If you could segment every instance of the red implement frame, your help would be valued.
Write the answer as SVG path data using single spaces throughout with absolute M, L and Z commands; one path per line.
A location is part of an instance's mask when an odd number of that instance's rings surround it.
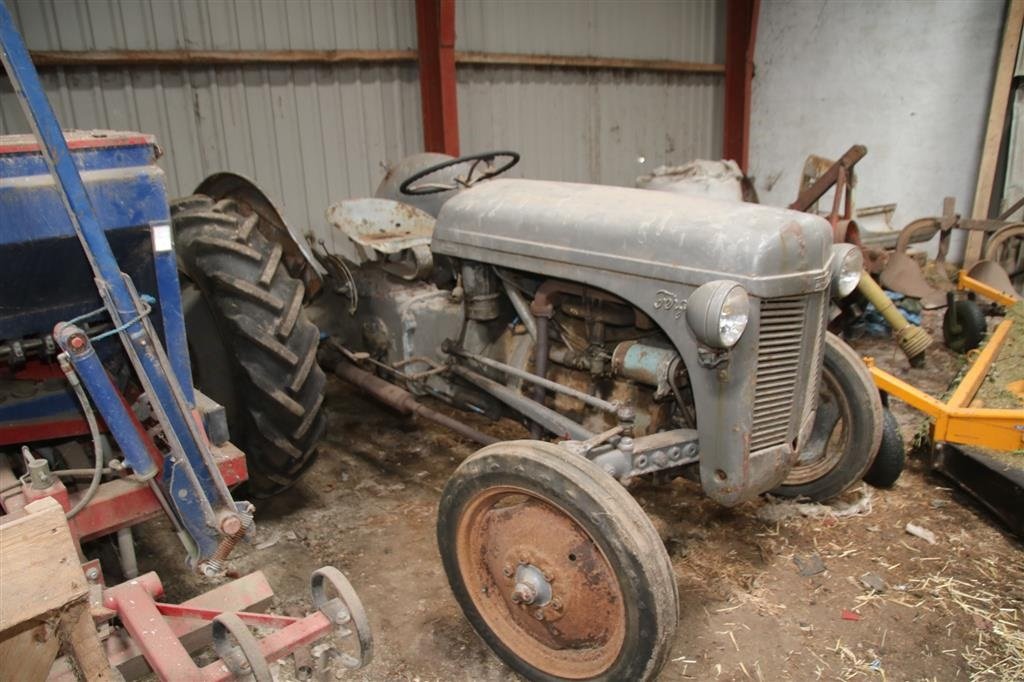
M 163 587 L 156 573 L 152 572 L 103 591 L 103 605 L 116 613 L 135 644 L 142 652 L 155 673 L 163 680 L 190 680 L 216 682 L 236 679 L 235 675 L 221 659 L 202 667 L 195 663 L 168 620 L 174 618 L 211 620 L 225 613 L 233 613 L 246 624 L 267 628 L 275 628 L 274 632 L 258 640 L 260 654 L 264 660 L 271 661 L 281 658 L 331 633 L 335 626 L 325 614 L 319 611 L 302 618 L 243 612 L 227 612 L 214 609 L 162 603 L 155 600 L 163 594 Z
M 163 513 L 160 503 L 147 484 L 124 478 L 101 484 L 95 495 L 86 507 L 69 522 L 73 538 L 78 542 L 95 539 L 158 516 Z M 66 488 L 58 479 L 51 487 L 41 491 L 32 489 L 27 483 L 23 484 L 22 493 L 2 500 L 9 519 L 23 514 L 24 505 L 41 497 L 54 497 L 67 511 L 73 507 L 83 493 L 79 492 L 69 494 Z M 244 454 L 229 442 L 219 447 L 211 445 L 211 450 L 217 462 L 222 476 L 229 487 L 242 483 L 248 478 Z

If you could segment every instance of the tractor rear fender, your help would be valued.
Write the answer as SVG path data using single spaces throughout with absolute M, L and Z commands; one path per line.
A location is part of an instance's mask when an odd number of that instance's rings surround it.
M 324 269 L 316 260 L 302 236 L 288 224 L 278 206 L 250 179 L 242 175 L 229 172 L 220 172 L 208 176 L 195 188 L 194 193 L 208 196 L 216 201 L 234 199 L 243 215 L 253 211 L 260 216 L 260 232 L 268 239 L 281 245 L 283 252 L 283 261 L 288 272 L 291 276 L 302 281 L 305 287 L 305 298 L 307 303 L 316 298 L 322 289 Z

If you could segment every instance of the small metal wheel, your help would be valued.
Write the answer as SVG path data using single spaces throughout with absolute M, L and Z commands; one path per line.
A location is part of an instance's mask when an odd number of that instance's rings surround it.
M 537 441 L 509 441 L 487 446 L 462 463 L 445 487 L 438 513 L 438 544 L 451 589 L 473 628 L 505 663 L 529 680 L 650 680 L 656 677 L 668 655 L 678 621 L 678 592 L 671 564 L 657 532 L 637 502 L 613 479 L 588 460 L 553 444 Z
M 373 645 L 372 633 L 367 616 L 360 599 L 348 580 L 340 570 L 330 566 L 325 566 L 313 572 L 311 579 L 311 590 L 314 607 L 318 609 L 338 627 L 337 636 L 343 639 L 349 637 L 354 628 L 358 650 L 356 657 L 346 653 L 341 653 L 339 660 L 344 667 L 353 670 L 364 667 L 372 661 Z M 336 596 L 329 596 L 328 585 Z
M 797 462 L 773 494 L 788 497 L 807 497 L 817 501 L 826 500 L 840 494 L 863 477 L 875 458 L 881 441 L 883 418 L 881 401 L 870 374 L 861 358 L 846 344 L 833 334 L 827 333 L 826 344 L 817 411 L 810 436 L 801 444 Z
M 984 312 L 978 304 L 968 299 L 952 300 L 945 313 L 943 319 L 943 339 L 946 346 L 951 350 L 957 353 L 965 353 L 978 347 L 986 335 L 987 329 L 987 322 Z
M 212 620 L 212 642 L 214 650 L 227 668 L 239 679 L 247 679 L 251 678 L 257 682 L 272 682 L 273 679 L 267 662 L 262 653 L 259 642 L 242 620 L 235 613 L 222 613 Z M 235 645 L 230 642 L 229 635 L 234 639 Z
M 873 463 L 864 476 L 864 480 L 874 487 L 883 488 L 891 487 L 899 477 L 904 469 L 906 457 L 902 433 L 898 422 L 890 410 L 884 408 L 884 418 L 882 439 Z

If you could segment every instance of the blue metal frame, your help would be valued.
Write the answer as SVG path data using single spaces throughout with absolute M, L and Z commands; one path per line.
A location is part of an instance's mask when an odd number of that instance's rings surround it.
M 40 146 L 43 157 L 58 188 L 67 216 L 94 271 L 96 286 L 158 421 L 170 451 L 165 456 L 160 490 L 193 541 L 189 557 L 194 566 L 211 557 L 224 539 L 220 530 L 226 518 L 251 510 L 251 505 L 235 503 L 194 420 L 188 395 L 179 380 L 182 374 L 180 364 L 169 361 L 148 317 L 149 308 L 143 305 L 129 277 L 122 273 L 56 118 L 48 102 L 29 55 L 6 4 L 0 1 L 0 56 Z M 100 374 L 100 362 L 80 358 L 76 365 L 100 411 L 116 422 L 131 418 L 122 399 L 113 400 Z M 121 449 L 146 471 L 131 435 L 124 430 L 113 431 Z M 159 294 L 168 294 L 172 282 L 165 258 L 157 258 Z M 56 340 L 74 361 L 81 348 L 72 341 L 75 335 L 64 328 Z M 183 338 L 183 325 L 172 333 Z M 181 350 L 183 346 L 176 337 L 175 345 Z M 172 278 L 176 289 L 176 272 Z M 180 318 L 180 297 L 177 306 Z

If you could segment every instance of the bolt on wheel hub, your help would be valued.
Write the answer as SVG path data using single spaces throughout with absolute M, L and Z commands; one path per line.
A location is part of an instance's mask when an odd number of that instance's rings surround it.
M 552 593 L 551 583 L 546 580 L 542 571 L 530 564 L 520 564 L 515 571 L 515 583 L 511 597 L 514 602 L 541 607 L 545 606 L 551 601 Z

